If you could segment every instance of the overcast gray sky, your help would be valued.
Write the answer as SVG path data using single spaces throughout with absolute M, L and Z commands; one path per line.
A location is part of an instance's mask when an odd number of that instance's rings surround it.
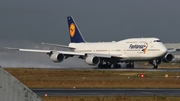
M 13 40 L 18 41 L 46 42 L 69 44 L 69 37 L 66 16 L 71 15 L 75 20 L 78 26 L 86 41 L 110 41 L 114 40 L 117 41 L 125 38 L 134 37 L 156 37 L 160 38 L 164 42 L 180 42 L 179 37 L 180 39 L 180 1 L 178 0 L 0 0 L 0 40 L 5 40 L 7 43 Z

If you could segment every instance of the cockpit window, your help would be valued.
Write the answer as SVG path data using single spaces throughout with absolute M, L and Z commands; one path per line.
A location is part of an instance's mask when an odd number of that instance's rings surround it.
M 154 42 L 161 42 L 161 40 L 154 40 Z

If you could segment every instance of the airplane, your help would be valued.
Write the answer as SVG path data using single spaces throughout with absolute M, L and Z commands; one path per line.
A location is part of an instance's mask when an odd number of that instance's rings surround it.
M 6 47 L 4 48 L 28 52 L 37 52 L 44 53 L 48 54 L 51 60 L 56 63 L 59 63 L 66 59 L 70 57 L 77 56 L 82 59 L 84 59 L 87 64 L 92 66 L 96 66 L 99 68 L 121 68 L 121 63 L 124 62 L 126 63 L 126 67 L 129 68 L 134 68 L 134 62 L 139 61 L 147 61 L 151 64 L 153 65 L 153 69 L 157 69 L 159 64 L 163 61 L 165 62 L 169 62 L 173 59 L 173 55 L 169 53 L 167 49 L 161 41 L 160 39 L 152 37 L 150 38 L 130 38 L 118 41 L 106 42 L 86 42 L 79 29 L 73 18 L 74 17 L 68 16 L 67 18 L 68 26 L 69 30 L 70 40 L 71 41 L 68 46 L 64 45 L 55 44 L 47 43 L 41 43 L 43 44 L 58 47 L 68 48 L 69 50 L 70 51 L 49 50 L 26 49 L 16 48 Z

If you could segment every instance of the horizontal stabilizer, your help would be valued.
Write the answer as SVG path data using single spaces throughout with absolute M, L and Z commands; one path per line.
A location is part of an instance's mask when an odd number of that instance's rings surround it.
M 74 47 L 70 47 L 65 45 L 54 44 L 48 43 L 42 43 L 43 45 L 47 45 L 51 46 L 60 47 L 64 48 L 75 49 Z

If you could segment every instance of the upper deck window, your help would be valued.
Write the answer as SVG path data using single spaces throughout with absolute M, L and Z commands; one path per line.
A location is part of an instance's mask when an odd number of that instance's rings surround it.
M 161 40 L 154 40 L 154 42 L 161 42 Z

